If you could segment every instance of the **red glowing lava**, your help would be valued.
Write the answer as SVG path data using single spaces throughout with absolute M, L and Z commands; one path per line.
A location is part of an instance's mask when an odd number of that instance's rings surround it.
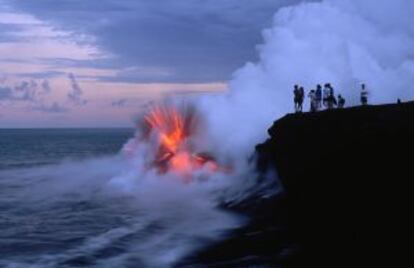
M 221 168 L 212 156 L 206 153 L 199 153 L 195 152 L 190 140 L 194 139 L 200 124 L 199 120 L 194 109 L 188 108 L 179 110 L 175 107 L 169 106 L 153 106 L 144 117 L 141 127 L 143 128 L 144 138 L 146 140 L 156 139 L 156 145 L 154 161 L 151 166 L 156 168 L 161 173 L 172 171 L 183 174 L 187 177 L 191 177 L 191 173 L 197 170 L 204 169 L 210 172 L 228 171 L 224 168 Z

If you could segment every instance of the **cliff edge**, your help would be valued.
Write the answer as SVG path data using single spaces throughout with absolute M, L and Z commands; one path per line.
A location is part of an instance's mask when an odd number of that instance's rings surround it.
M 234 232 L 225 240 L 190 257 L 187 262 L 181 263 L 179 267 L 216 267 L 275 267 L 286 268 L 319 267 L 404 267 L 411 256 L 413 196 L 412 192 L 414 136 L 414 102 L 398 104 L 356 107 L 312 113 L 290 114 L 275 122 L 269 130 L 269 139 L 256 147 L 257 171 L 263 175 L 274 175 L 278 182 L 271 187 L 282 188 L 280 194 L 267 198 L 260 195 L 254 196 L 240 204 L 231 205 L 226 208 L 249 215 L 249 225 Z
M 293 257 L 294 266 L 301 267 L 306 263 L 315 265 L 336 267 L 346 264 L 350 267 L 370 266 L 375 264 L 389 262 L 395 266 L 395 261 L 408 258 L 406 245 L 411 243 L 412 220 L 410 215 L 414 205 L 412 192 L 414 136 L 414 102 L 401 104 L 357 107 L 313 113 L 287 115 L 274 123 L 268 131 L 270 138 L 264 143 L 257 146 L 258 164 L 259 170 L 264 171 L 275 168 L 286 195 L 289 227 L 293 239 L 301 249 L 299 255 Z

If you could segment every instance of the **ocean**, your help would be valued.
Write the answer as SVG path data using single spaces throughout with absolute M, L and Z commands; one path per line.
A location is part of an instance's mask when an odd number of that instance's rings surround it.
M 127 139 L 133 136 L 133 129 L 0 129 L 0 170 L 40 166 L 40 165 L 55 164 L 68 159 L 76 160 L 99 156 L 112 155 L 117 154 Z
M 188 184 L 178 183 L 165 177 L 159 178 L 152 173 L 144 175 L 132 167 L 120 152 L 122 147 L 133 135 L 133 129 L 0 129 L 0 267 L 12 268 L 45 267 L 174 267 L 184 258 L 195 251 L 222 239 L 232 230 L 245 224 L 243 217 L 220 209 L 218 204 L 225 198 L 240 197 L 241 191 L 233 192 L 228 189 L 235 189 L 230 178 L 218 177 L 207 182 Z

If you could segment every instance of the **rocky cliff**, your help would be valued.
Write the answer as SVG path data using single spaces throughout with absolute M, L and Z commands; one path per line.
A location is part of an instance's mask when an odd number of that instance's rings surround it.
M 412 243 L 408 235 L 411 231 L 411 212 L 414 204 L 411 183 L 413 177 L 414 124 L 414 103 L 405 103 L 392 105 L 370 106 L 303 114 L 289 115 L 275 122 L 269 130 L 270 138 L 264 143 L 257 146 L 258 166 L 261 171 L 275 168 L 284 188 L 288 204 L 289 228 L 294 235 L 295 242 L 301 247 L 300 254 L 294 257 L 294 262 L 337 267 L 345 263 L 353 267 L 370 267 L 375 263 L 403 259 L 407 243 Z
M 379 264 L 387 263 L 392 267 L 398 267 L 397 262 L 408 259 L 410 251 L 411 238 L 413 202 L 412 185 L 414 164 L 413 160 L 414 140 L 414 102 L 391 105 L 368 106 L 301 114 L 290 114 L 275 122 L 268 131 L 269 139 L 256 147 L 257 165 L 259 172 L 264 174 L 275 170 L 283 190 L 280 194 L 270 199 L 251 200 L 232 209 L 243 210 L 251 216 L 252 220 L 249 226 L 237 231 L 227 240 L 210 248 L 194 257 L 201 266 L 224 267 L 249 267 L 257 265 L 267 267 L 375 267 Z

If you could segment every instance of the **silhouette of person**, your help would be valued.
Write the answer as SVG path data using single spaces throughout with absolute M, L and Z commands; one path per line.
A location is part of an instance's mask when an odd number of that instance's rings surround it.
M 294 91 L 293 89 L 294 97 L 294 106 L 295 112 L 299 112 L 299 106 L 300 92 L 299 87 L 298 85 L 294 85 Z
M 329 95 L 331 96 L 335 96 L 334 93 L 334 89 L 330 83 L 329 86 Z
M 341 95 L 340 93 L 338 96 L 338 108 L 340 109 L 344 108 L 345 104 L 345 100 Z
M 368 103 L 368 90 L 367 92 L 365 84 L 361 84 L 361 104 L 363 105 L 367 105 Z
M 310 99 L 310 111 L 312 112 L 316 112 L 317 110 L 317 105 L 316 94 L 315 90 L 312 89 L 309 93 L 308 96 Z
M 321 107 L 322 95 L 322 88 L 320 84 L 318 84 L 317 87 L 315 94 L 315 98 L 317 109 L 318 111 Z
M 305 88 L 301 87 L 299 89 L 299 101 L 298 106 L 299 112 L 302 112 L 303 110 L 304 95 L 305 95 L 304 89 Z
M 330 92 L 330 84 L 326 83 L 324 86 L 323 93 L 323 105 L 326 107 L 328 107 L 328 103 Z
M 328 109 L 333 109 L 334 107 L 337 103 L 334 93 L 334 90 L 332 86 L 328 82 L 327 87 L 328 96 L 327 99 L 327 103 Z

